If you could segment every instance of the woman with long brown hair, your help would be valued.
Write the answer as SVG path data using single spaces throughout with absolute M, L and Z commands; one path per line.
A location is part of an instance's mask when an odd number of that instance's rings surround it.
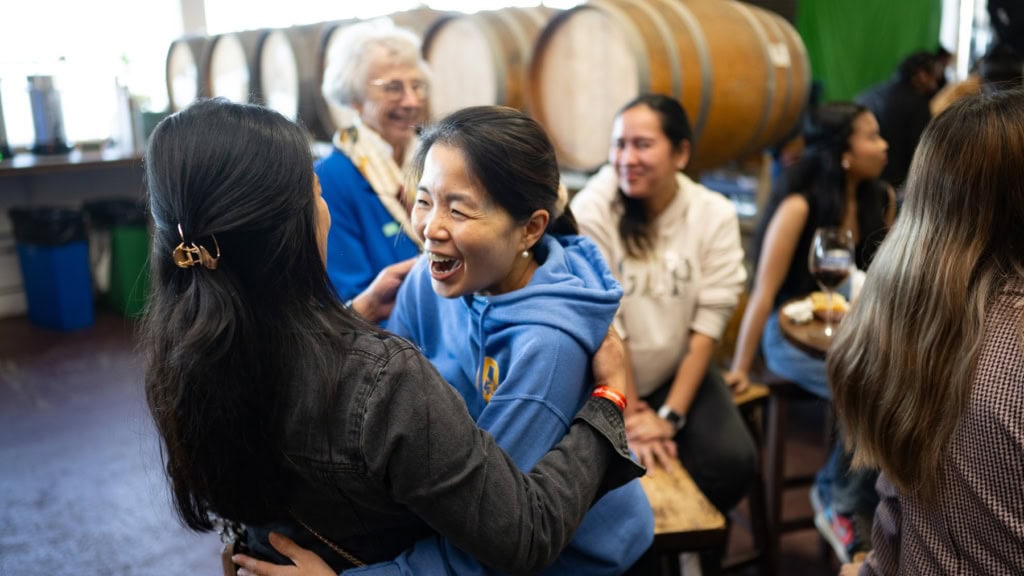
M 860 574 L 896 574 L 912 569 L 915 574 L 1019 574 L 1024 572 L 1024 173 L 1024 92 L 1015 91 L 960 100 L 935 119 L 924 134 L 910 170 L 903 213 L 878 252 L 859 299 L 839 330 L 828 363 L 835 407 L 854 453 L 854 465 L 881 468 L 878 491 L 881 498 L 873 530 L 874 550 L 860 569 Z

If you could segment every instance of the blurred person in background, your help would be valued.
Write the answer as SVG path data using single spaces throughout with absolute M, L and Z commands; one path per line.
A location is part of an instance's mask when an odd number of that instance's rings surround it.
M 780 309 L 788 301 L 806 296 L 819 288 L 808 266 L 808 255 L 816 228 L 835 225 L 851 231 L 855 246 L 854 260 L 858 269 L 866 270 L 896 215 L 895 190 L 879 178 L 886 163 L 887 144 L 870 109 L 853 103 L 833 102 L 820 105 L 814 113 L 805 135 L 806 149 L 798 162 L 777 181 L 758 227 L 755 280 L 743 317 L 730 372 L 725 375 L 726 382 L 742 391 L 746 386 L 759 354 L 769 370 L 824 400 L 830 400 L 824 362 L 795 347 L 782 335 L 779 324 Z M 844 562 L 869 545 L 868 529 L 875 504 L 874 477 L 869 471 L 849 471 L 850 456 L 838 439 L 824 467 L 819 472 L 811 492 L 817 526 Z M 839 289 L 849 297 L 850 282 Z
M 881 136 L 889 145 L 888 162 L 880 177 L 899 189 L 906 177 L 914 151 L 921 134 L 931 118 L 929 103 L 938 88 L 939 75 L 936 57 L 932 52 L 921 51 L 910 55 L 902 61 L 894 75 L 888 80 L 869 88 L 854 98 L 855 102 L 863 105 L 872 111 L 880 127 Z
M 929 103 L 933 116 L 937 116 L 954 102 L 961 98 L 978 94 L 984 91 L 988 93 L 1024 86 L 1024 60 L 1012 47 L 1004 43 L 996 43 L 990 49 L 976 64 L 971 74 L 963 81 L 951 84 L 937 93 Z
M 594 239 L 625 292 L 615 321 L 628 347 L 633 386 L 639 399 L 627 412 L 627 434 L 631 447 L 648 468 L 675 458 L 681 461 L 700 489 L 721 512 L 727 515 L 748 490 L 757 468 L 757 450 L 728 389 L 712 360 L 715 346 L 734 311 L 746 278 L 736 209 L 727 198 L 695 182 L 682 172 L 690 159 L 692 135 L 687 114 L 678 101 L 660 94 L 643 94 L 625 105 L 614 118 L 608 164 L 589 180 L 571 203 L 582 233 Z
M 387 18 L 345 26 L 329 55 L 321 90 L 338 124 L 331 154 L 318 162 L 315 168 L 333 221 L 328 237 L 328 274 L 340 297 L 345 301 L 355 298 L 386 268 L 393 283 L 400 282 L 411 266 L 413 257 L 419 253 L 420 242 L 410 228 L 408 192 L 405 188 L 404 172 L 417 147 L 416 128 L 425 121 L 430 71 L 421 56 L 419 38 L 410 31 L 395 27 Z

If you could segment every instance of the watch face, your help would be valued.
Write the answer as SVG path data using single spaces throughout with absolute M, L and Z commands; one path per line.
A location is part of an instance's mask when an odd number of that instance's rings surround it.
M 682 428 L 685 424 L 685 417 L 673 411 L 667 405 L 663 405 L 658 411 L 657 415 L 670 423 L 678 430 Z

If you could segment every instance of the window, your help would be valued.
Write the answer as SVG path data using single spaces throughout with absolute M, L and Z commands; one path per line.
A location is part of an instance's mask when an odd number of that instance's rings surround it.
M 177 0 L 150 0 L 143 2 L 128 0 L 38 0 L 5 3 L 0 24 L 0 92 L 8 141 L 14 147 L 30 146 L 35 139 L 26 77 L 34 74 L 55 75 L 61 96 L 66 136 L 71 143 L 111 138 L 116 121 L 117 107 L 116 86 L 119 81 L 138 95 L 144 107 L 158 110 L 166 107 L 166 89 L 163 77 L 164 61 L 169 43 L 181 33 L 181 15 Z
M 30 147 L 35 140 L 26 76 L 38 74 L 55 75 L 60 93 L 68 143 L 79 143 L 116 138 L 118 110 L 117 85 L 126 86 L 144 110 L 161 111 L 168 107 L 165 74 L 167 50 L 173 40 L 183 35 L 181 0 L 93 0 L 85 3 L 78 0 L 23 0 L 5 3 L 0 24 L 0 95 L 8 141 L 15 148 Z M 204 0 L 207 35 L 250 29 L 273 28 L 351 18 L 373 18 L 422 6 L 422 0 L 376 0 L 372 2 L 325 2 L 321 0 Z M 470 12 L 513 6 L 536 6 L 539 0 L 438 0 L 425 3 L 432 9 Z M 543 4 L 564 9 L 579 4 L 581 0 L 549 0 Z
M 542 3 L 538 0 L 435 0 L 424 2 L 420 0 L 377 0 L 363 3 L 351 2 L 325 2 L 321 0 L 292 0 L 288 2 L 277 0 L 205 0 L 205 7 L 208 33 L 213 34 L 249 29 L 272 28 L 354 18 L 368 19 L 425 6 L 437 10 L 472 12 L 497 9 L 509 6 L 536 6 Z M 544 5 L 559 8 L 566 8 L 579 4 L 583 0 L 547 0 Z

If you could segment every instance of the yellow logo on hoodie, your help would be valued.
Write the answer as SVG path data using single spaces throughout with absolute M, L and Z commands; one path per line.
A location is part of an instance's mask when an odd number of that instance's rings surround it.
M 489 402 L 498 388 L 500 383 L 500 369 L 498 364 L 492 357 L 485 357 L 481 371 L 480 385 L 479 387 L 485 402 Z

